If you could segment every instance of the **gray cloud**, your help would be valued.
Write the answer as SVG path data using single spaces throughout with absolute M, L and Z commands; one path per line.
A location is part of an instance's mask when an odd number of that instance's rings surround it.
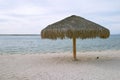
M 71 0 L 0 0 L 0 33 L 39 33 L 41 29 L 42 29 L 47 26 L 47 25 L 62 19 L 73 14 L 78 15 L 95 22 L 100 24 L 110 29 L 112 33 L 112 34 L 116 33 L 120 33 L 117 31 L 120 31 L 120 20 L 120 4 L 119 6 L 120 1 L 118 0 L 109 0 L 111 1 L 105 0 L 79 0 L 75 1 Z M 114 27 L 115 26 L 117 27 Z

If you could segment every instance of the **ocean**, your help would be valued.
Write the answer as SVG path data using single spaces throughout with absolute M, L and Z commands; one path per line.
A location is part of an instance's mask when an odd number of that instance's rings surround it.
M 42 38 L 38 35 L 29 35 L 23 36 L 25 35 L 18 35 L 20 36 L 16 35 L 5 35 L 0 36 L 0 54 L 32 54 L 49 53 L 57 53 L 68 52 L 72 53 L 72 39 L 68 39 L 68 38 L 62 40 L 60 39 L 55 40 L 45 39 L 40 39 Z M 112 35 L 107 39 L 102 39 L 98 38 L 94 39 L 87 39 L 81 40 L 83 39 L 79 39 L 75 40 L 78 42 L 76 44 L 77 48 L 77 52 L 83 52 L 92 51 L 96 51 L 113 50 L 120 50 L 120 35 Z

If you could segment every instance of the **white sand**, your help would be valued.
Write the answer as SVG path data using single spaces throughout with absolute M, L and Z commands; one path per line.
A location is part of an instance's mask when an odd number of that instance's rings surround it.
M 0 80 L 120 80 L 120 50 L 116 51 L 109 51 L 95 52 L 91 52 L 77 53 L 77 55 L 78 61 L 74 61 L 72 58 L 72 53 L 57 53 L 39 54 L 30 54 L 22 55 L 18 54 L 12 55 L 0 55 Z M 97 56 L 99 56 L 99 59 L 96 59 Z

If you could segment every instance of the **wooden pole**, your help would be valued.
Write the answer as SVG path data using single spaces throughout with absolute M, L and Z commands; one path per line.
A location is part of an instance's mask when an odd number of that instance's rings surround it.
M 76 59 L 76 38 L 74 36 L 73 41 L 73 57 L 75 61 Z

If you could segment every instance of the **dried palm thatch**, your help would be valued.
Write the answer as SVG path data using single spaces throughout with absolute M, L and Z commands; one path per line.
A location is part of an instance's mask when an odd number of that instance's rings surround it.
M 73 38 L 73 45 L 74 47 L 73 46 L 74 57 L 76 60 L 76 38 L 86 39 L 87 38 L 94 38 L 98 37 L 103 38 L 108 38 L 110 34 L 109 30 L 106 28 L 105 28 L 102 26 L 91 21 L 85 19 L 79 16 L 73 15 L 71 16 L 66 18 L 53 24 L 49 25 L 44 29 L 41 32 L 41 36 L 43 39 L 46 38 L 51 39 L 55 39 L 59 38 L 63 39 L 67 37 L 69 38 Z
M 74 37 L 83 39 L 90 38 L 100 37 L 101 38 L 105 38 L 109 37 L 110 33 L 109 30 L 103 27 L 102 26 L 91 21 L 90 21 L 78 16 L 73 15 L 60 21 L 53 24 L 49 25 L 44 29 L 41 31 L 41 37 L 44 38 L 55 39 L 59 38 L 64 39 L 65 37 L 72 38 Z

